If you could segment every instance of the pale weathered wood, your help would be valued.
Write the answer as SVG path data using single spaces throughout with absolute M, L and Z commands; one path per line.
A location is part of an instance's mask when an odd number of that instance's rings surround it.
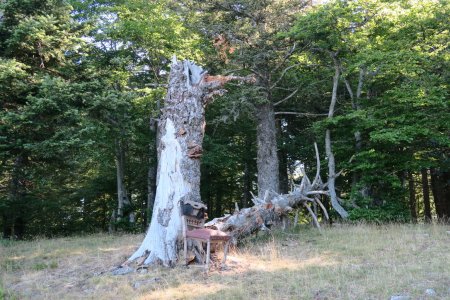
M 335 189 L 335 180 L 337 176 L 335 170 L 335 160 L 334 155 L 332 150 L 331 139 L 331 131 L 328 127 L 325 134 L 325 145 L 326 155 L 328 159 L 328 190 L 330 194 L 331 203 L 332 207 L 337 211 L 342 218 L 347 218 L 348 214 L 346 210 L 341 206 L 338 200 Z M 333 78 L 333 82 L 332 97 L 330 103 L 328 115 L 328 119 L 332 119 L 334 115 L 336 102 L 337 102 L 337 91 L 340 74 L 340 66 L 335 53 L 330 53 L 334 63 L 335 73 Z
M 214 96 L 226 92 L 222 88 L 225 83 L 231 80 L 247 81 L 254 82 L 254 77 L 224 76 L 210 76 L 204 69 L 189 61 L 179 61 L 174 57 L 171 66 L 168 89 L 158 126 L 158 136 L 160 140 L 158 147 L 157 187 L 151 223 L 145 238 L 140 246 L 126 262 L 130 263 L 145 255 L 144 264 L 160 263 L 167 266 L 174 265 L 178 257 L 178 250 L 183 242 L 182 235 L 181 202 L 189 201 L 200 202 L 200 158 L 203 152 L 202 145 L 205 125 L 204 108 Z
M 304 169 L 301 169 L 304 175 L 300 184 L 295 186 L 294 190 L 287 194 L 278 194 L 273 192 L 267 191 L 262 199 L 252 194 L 254 206 L 250 208 L 244 208 L 238 211 L 235 211 L 233 215 L 227 215 L 220 218 L 216 218 L 204 225 L 206 226 L 228 232 L 233 237 L 235 241 L 260 230 L 266 230 L 276 223 L 276 221 L 281 219 L 294 209 L 304 207 L 310 214 L 316 227 L 320 228 L 320 224 L 316 214 L 309 206 L 309 203 L 316 204 L 320 207 L 323 212 L 324 219 L 329 219 L 328 213 L 319 199 L 319 195 L 330 196 L 330 191 L 326 188 L 329 183 L 323 184 L 320 175 L 320 170 L 316 173 L 316 177 L 313 183 L 311 183 Z M 316 155 L 319 157 L 318 151 L 316 146 Z M 297 216 L 295 223 L 299 220 Z M 320 163 L 318 163 L 318 168 L 320 167 Z

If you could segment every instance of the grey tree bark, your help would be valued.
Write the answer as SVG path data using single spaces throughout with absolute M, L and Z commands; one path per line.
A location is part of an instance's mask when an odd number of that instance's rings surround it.
M 325 145 L 326 155 L 328 159 L 328 189 L 330 194 L 331 204 L 338 214 L 344 219 L 348 217 L 347 211 L 340 205 L 335 189 L 335 180 L 337 176 L 335 169 L 335 160 L 334 155 L 332 151 L 331 138 L 331 133 L 330 129 L 327 129 L 325 135 Z M 329 108 L 328 117 L 329 119 L 333 118 L 335 110 L 335 106 L 337 101 L 337 92 L 340 73 L 340 67 L 336 57 L 334 53 L 331 55 L 334 62 L 335 73 L 333 79 L 333 83 L 332 96 Z
M 329 184 L 323 183 L 320 177 L 320 160 L 317 145 L 315 145 L 317 160 L 317 172 L 312 184 L 305 172 L 300 185 L 296 185 L 293 191 L 287 194 L 279 194 L 272 192 L 267 192 L 263 198 L 254 196 L 252 200 L 254 204 L 253 207 L 237 210 L 231 215 L 215 219 L 207 223 L 206 226 L 229 232 L 235 241 L 260 230 L 267 230 L 274 224 L 285 216 L 294 209 L 302 207 L 308 211 L 312 218 L 313 224 L 320 229 L 320 224 L 317 217 L 311 206 L 317 205 L 321 209 L 325 219 L 329 220 L 328 213 L 320 199 L 323 196 L 330 196 L 329 191 L 325 189 Z
M 184 200 L 200 201 L 200 164 L 199 159 L 202 153 L 202 147 L 204 120 L 204 90 L 199 84 L 205 74 L 202 69 L 187 61 L 179 62 L 175 59 L 172 63 L 168 90 L 158 129 L 161 138 L 158 149 L 159 154 L 158 164 L 156 196 L 153 209 L 153 214 L 149 229 L 145 238 L 138 250 L 128 259 L 131 261 L 144 255 L 145 259 L 144 264 L 161 263 L 167 266 L 173 265 L 177 259 L 178 240 L 182 230 L 180 202 Z
M 200 194 L 200 158 L 203 152 L 202 145 L 205 125 L 204 108 L 215 95 L 221 95 L 226 91 L 219 88 L 229 80 L 251 80 L 247 78 L 232 76 L 210 76 L 200 67 L 189 61 L 178 61 L 174 58 L 171 65 L 168 90 L 158 126 L 158 135 L 160 139 L 158 146 L 158 165 L 156 194 L 151 222 L 145 238 L 141 245 L 127 261 L 131 262 L 139 258 L 145 264 L 151 264 L 160 263 L 166 266 L 173 266 L 177 259 L 181 238 L 182 229 L 181 208 L 180 203 L 184 201 L 201 201 Z
M 257 122 L 257 159 L 258 181 L 258 195 L 261 199 L 267 191 L 271 191 L 277 193 L 279 192 L 279 165 L 277 153 L 276 125 L 273 104 L 270 102 L 256 106 Z

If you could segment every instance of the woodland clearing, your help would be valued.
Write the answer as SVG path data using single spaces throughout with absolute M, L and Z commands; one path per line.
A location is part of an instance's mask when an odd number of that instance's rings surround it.
M 393 295 L 406 295 L 414 299 L 450 299 L 450 227 L 443 225 L 337 225 L 320 230 L 303 227 L 285 231 L 272 231 L 248 238 L 239 247 L 232 249 L 224 271 L 213 267 L 207 276 L 201 268 L 185 267 L 180 264 L 173 268 L 152 267 L 146 272 L 137 272 L 121 276 L 112 276 L 109 271 L 127 259 L 143 238 L 142 234 L 110 235 L 105 234 L 49 239 L 36 239 L 32 241 L 0 241 L 0 295 L 7 299 L 227 299 L 388 299 Z M 429 296 L 424 292 L 428 289 L 433 289 L 437 296 Z

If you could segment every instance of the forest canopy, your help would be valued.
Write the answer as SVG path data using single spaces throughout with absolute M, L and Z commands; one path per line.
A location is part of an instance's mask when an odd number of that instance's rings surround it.
M 25 238 L 40 235 L 52 236 L 103 231 L 145 231 L 150 221 L 155 194 L 158 138 L 156 130 L 167 87 L 171 56 L 194 61 L 210 73 L 254 77 L 253 84 L 227 83 L 225 95 L 215 98 L 206 108 L 206 127 L 201 164 L 201 198 L 208 208 L 208 217 L 218 217 L 234 211 L 236 203 L 240 208 L 252 206 L 252 194 L 262 196 L 266 190 L 285 194 L 299 183 L 304 173 L 315 174 L 317 165 L 313 143 L 318 143 L 321 165 L 326 167 L 333 158 L 336 170 L 322 168 L 322 179 L 332 175 L 337 196 L 350 221 L 363 220 L 371 222 L 412 222 L 447 221 L 450 216 L 450 114 L 448 97 L 450 61 L 449 50 L 449 0 L 358 1 L 317 1 L 145 0 L 5 0 L 0 2 L 0 221 L 4 238 Z M 331 202 L 324 202 L 335 221 L 342 216 Z M 300 211 L 299 222 L 310 223 L 308 212 Z

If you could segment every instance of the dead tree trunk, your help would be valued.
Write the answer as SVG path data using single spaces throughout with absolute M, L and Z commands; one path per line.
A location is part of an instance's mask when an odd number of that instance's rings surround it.
M 233 76 L 210 76 L 200 67 L 189 61 L 177 61 L 175 57 L 171 66 L 168 91 L 158 127 L 158 132 L 160 139 L 158 147 L 158 159 L 157 186 L 152 218 L 146 237 L 135 253 L 129 258 L 129 262 L 139 258 L 144 258 L 143 263 L 148 264 L 160 263 L 166 266 L 170 266 L 176 263 L 182 229 L 182 223 L 180 202 L 188 200 L 193 201 L 200 201 L 200 158 L 202 154 L 202 145 L 205 124 L 204 115 L 204 108 L 214 95 L 221 95 L 225 91 L 219 88 L 229 80 L 244 80 L 249 79 Z
M 328 128 L 325 135 L 325 141 L 326 155 L 328 159 L 328 189 L 330 194 L 331 204 L 332 206 L 339 214 L 344 219 L 348 217 L 348 214 L 344 208 L 340 205 L 339 200 L 336 194 L 335 187 L 336 172 L 335 171 L 335 162 L 334 155 L 332 151 L 331 140 L 331 130 Z M 331 55 L 334 62 L 335 72 L 333 79 L 333 83 L 332 96 L 329 108 L 328 119 L 333 118 L 336 104 L 337 100 L 337 91 L 340 73 L 340 67 L 337 59 L 335 53 L 331 54 Z
M 412 221 L 413 223 L 417 223 L 417 206 L 416 195 L 414 177 L 412 171 L 408 172 L 408 176 L 409 194 L 409 203 Z
M 273 192 L 267 191 L 263 198 L 254 196 L 253 199 L 254 206 L 250 208 L 245 208 L 235 212 L 231 215 L 215 219 L 204 225 L 220 230 L 229 232 L 235 240 L 242 238 L 260 230 L 266 230 L 272 226 L 275 221 L 285 216 L 294 209 L 302 207 L 306 209 L 311 216 L 315 227 L 321 228 L 318 219 L 311 206 L 315 204 L 321 209 L 326 220 L 330 220 L 328 214 L 320 199 L 322 195 L 330 196 L 330 191 L 325 189 L 330 183 L 323 183 L 320 177 L 320 160 L 317 145 L 315 145 L 317 160 L 317 172 L 312 184 L 304 170 L 302 171 L 304 175 L 300 184 L 296 186 L 293 191 L 287 194 L 278 194 Z
M 129 259 L 130 260 L 146 255 L 145 264 L 160 262 L 164 265 L 171 265 L 177 260 L 177 244 L 182 228 L 180 207 L 179 203 L 183 200 L 200 201 L 200 163 L 199 159 L 202 153 L 202 147 L 204 120 L 204 92 L 199 84 L 203 77 L 203 70 L 189 62 L 178 62 L 174 59 L 171 68 L 169 87 L 158 129 L 161 138 L 158 151 L 159 155 L 157 179 L 157 187 L 152 219 L 146 236 L 140 247 Z

